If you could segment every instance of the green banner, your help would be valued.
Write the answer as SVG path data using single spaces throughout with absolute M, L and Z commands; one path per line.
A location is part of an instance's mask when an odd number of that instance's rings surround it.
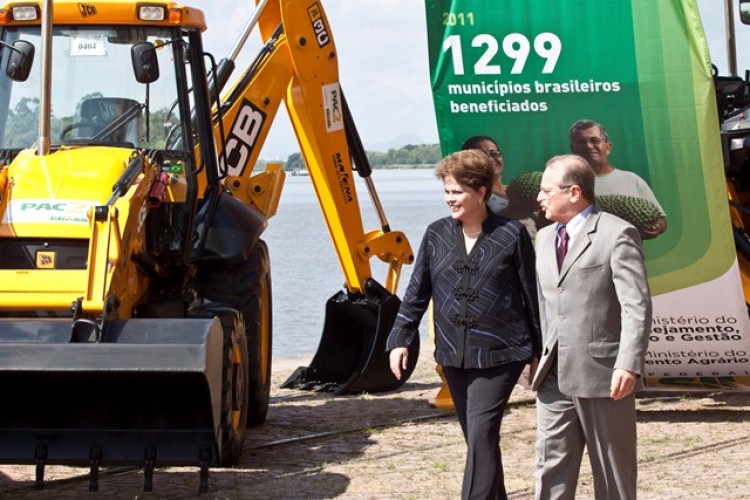
M 728 207 L 717 106 L 709 53 L 697 7 L 693 0 L 465 0 L 444 1 L 426 0 L 431 83 L 443 154 L 457 151 L 468 137 L 478 135 L 494 137 L 502 151 L 505 165 L 501 178 L 505 186 L 542 170 L 549 157 L 572 152 L 568 129 L 579 119 L 590 119 L 605 126 L 612 146 L 608 162 L 618 170 L 635 173 L 652 192 L 668 222 L 666 231 L 644 242 L 651 288 L 654 299 L 654 322 L 647 361 L 647 381 L 651 386 L 725 387 L 750 384 L 750 328 L 738 269 Z M 597 179 L 597 197 L 603 194 Z
M 551 156 L 570 152 L 568 129 L 577 119 L 591 119 L 606 126 L 612 146 L 610 161 L 616 168 L 637 173 L 651 188 L 668 218 L 668 231 L 645 243 L 653 292 L 659 294 L 709 280 L 725 273 L 735 259 L 726 206 L 721 150 L 708 50 L 696 6 L 693 1 L 612 0 L 593 3 L 588 0 L 514 0 L 426 1 L 432 88 L 443 153 L 455 152 L 469 135 L 490 135 L 498 141 L 506 161 L 503 179 L 506 184 L 521 172 L 540 170 Z

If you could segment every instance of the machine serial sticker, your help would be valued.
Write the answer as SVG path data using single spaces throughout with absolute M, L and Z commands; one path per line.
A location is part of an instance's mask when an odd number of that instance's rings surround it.
M 338 83 L 335 83 L 322 86 L 323 96 L 323 100 L 327 132 L 331 132 L 341 130 L 343 129 L 343 118 L 341 96 L 341 91 Z
M 104 34 L 88 34 L 85 36 L 73 36 L 69 37 L 69 56 L 73 57 L 90 56 L 107 56 L 106 45 L 106 40 Z
M 100 203 L 92 201 L 49 199 L 28 199 L 26 200 L 13 200 L 9 201 L 7 209 L 3 216 L 2 224 L 14 224 L 35 223 L 54 224 L 87 225 L 88 221 L 87 211 L 90 206 L 98 205 Z

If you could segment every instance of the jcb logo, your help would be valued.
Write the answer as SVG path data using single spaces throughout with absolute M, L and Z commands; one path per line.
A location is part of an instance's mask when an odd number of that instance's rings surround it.
M 237 115 L 226 143 L 225 155 L 227 164 L 227 175 L 241 176 L 248 163 L 259 134 L 262 128 L 266 118 L 266 114 L 247 100 L 243 100 L 243 104 Z M 221 160 L 223 168 L 223 157 Z
M 83 4 L 78 4 L 78 6 L 80 13 L 82 17 L 86 17 L 94 15 L 96 15 L 97 12 L 95 6 L 91 5 Z
M 330 42 L 330 37 L 322 16 L 322 11 L 319 5 L 316 3 L 308 8 L 308 15 L 312 23 L 312 25 L 318 44 L 321 48 Z
M 39 251 L 36 255 L 36 268 L 41 269 L 55 269 L 55 251 Z
M 118 116 L 119 116 L 123 113 L 119 111 L 116 104 L 109 102 L 99 102 L 98 105 L 100 112 L 101 116 L 106 119 L 111 120 Z

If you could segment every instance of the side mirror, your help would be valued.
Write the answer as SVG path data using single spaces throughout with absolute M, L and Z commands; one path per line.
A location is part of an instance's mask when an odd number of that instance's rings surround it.
M 750 24 L 750 0 L 740 0 L 739 8 L 740 14 L 740 19 L 743 24 Z
M 136 81 L 140 83 L 148 84 L 156 81 L 159 77 L 159 70 L 155 47 L 152 43 L 143 41 L 134 44 L 131 49 L 131 57 Z
M 6 75 L 11 79 L 15 81 L 22 82 L 27 80 L 31 70 L 34 57 L 35 49 L 34 45 L 25 40 L 15 40 L 11 46 L 6 46 L 10 48 L 11 52 L 9 56 L 6 68 Z

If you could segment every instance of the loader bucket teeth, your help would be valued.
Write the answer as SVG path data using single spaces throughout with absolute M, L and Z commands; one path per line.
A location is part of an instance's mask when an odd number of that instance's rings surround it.
M 223 331 L 219 319 L 144 319 L 112 320 L 108 333 L 102 342 L 71 342 L 69 321 L 17 320 L 0 320 L 0 384 L 3 388 L 3 406 L 14 411 L 0 411 L 0 463 L 28 464 L 37 466 L 37 488 L 43 488 L 44 469 L 49 463 L 90 467 L 90 488 L 97 489 L 99 468 L 114 465 L 145 465 L 148 488 L 154 467 L 169 465 L 200 466 L 202 461 L 218 465 L 221 454 L 221 419 Z
M 419 352 L 419 338 L 409 347 L 409 365 L 401 380 L 396 379 L 390 369 L 388 355 L 385 349 L 386 340 L 395 320 L 401 300 L 383 289 L 378 296 L 351 300 L 345 292 L 338 292 L 327 301 L 325 322 L 319 347 L 309 367 L 300 367 L 282 384 L 282 388 L 289 388 L 333 392 L 339 394 L 373 393 L 393 390 L 401 386 L 410 376 L 416 364 Z

